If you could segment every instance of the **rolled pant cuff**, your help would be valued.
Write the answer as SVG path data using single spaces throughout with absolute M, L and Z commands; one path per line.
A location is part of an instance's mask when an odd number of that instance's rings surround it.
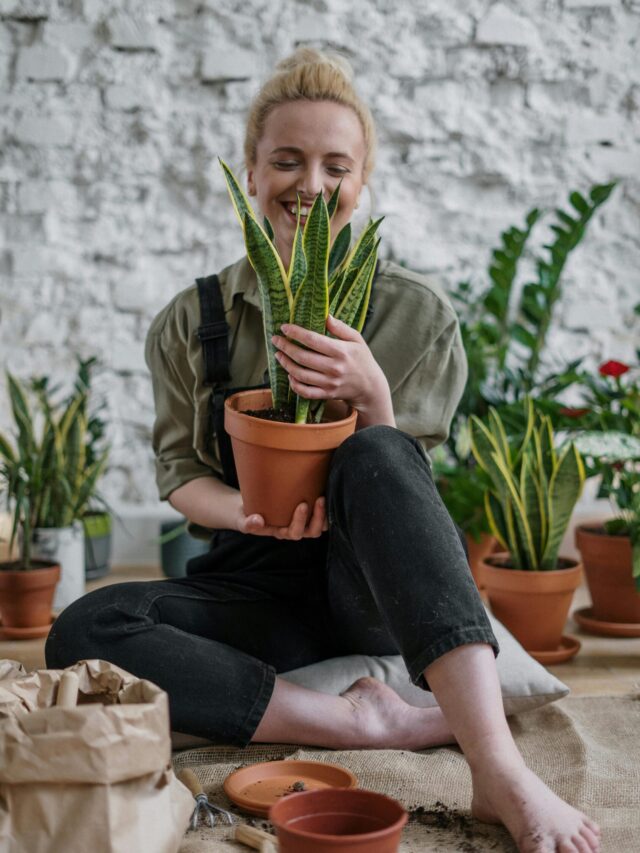
M 261 683 L 254 702 L 245 719 L 242 724 L 238 727 L 238 732 L 234 741 L 237 746 L 245 747 L 249 744 L 265 712 L 271 698 L 275 686 L 276 672 L 274 667 L 265 664 L 262 670 L 263 674 Z
M 471 627 L 453 631 L 434 642 L 408 665 L 408 669 L 412 682 L 423 689 L 431 690 L 424 676 L 424 670 L 433 662 L 444 654 L 462 645 L 481 643 L 491 645 L 496 658 L 499 652 L 499 644 L 490 628 L 478 627 Z

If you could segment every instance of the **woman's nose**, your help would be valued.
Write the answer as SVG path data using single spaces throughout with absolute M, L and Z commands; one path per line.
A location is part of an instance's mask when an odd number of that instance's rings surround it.
M 318 166 L 310 165 L 301 176 L 297 186 L 297 192 L 305 199 L 310 200 L 316 197 L 319 192 L 323 191 L 323 186 L 320 168 Z

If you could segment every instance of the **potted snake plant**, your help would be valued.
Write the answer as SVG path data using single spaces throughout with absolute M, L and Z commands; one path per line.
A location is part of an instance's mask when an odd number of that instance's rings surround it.
M 331 240 L 331 218 L 337 207 L 340 189 L 339 184 L 327 203 L 319 192 L 303 227 L 300 218 L 300 198 L 297 205 L 297 220 L 289 269 L 285 269 L 273 242 L 273 231 L 268 219 L 258 220 L 237 180 L 227 165 L 220 160 L 234 209 L 242 227 L 248 258 L 256 274 L 261 298 L 270 389 L 240 392 L 229 397 L 225 404 L 225 427 L 231 438 L 240 489 L 246 514 L 257 513 L 263 516 L 267 524 L 282 526 L 289 524 L 295 507 L 304 500 L 310 508 L 324 492 L 331 456 L 336 447 L 355 430 L 357 413 L 342 401 L 310 401 L 292 391 L 286 370 L 278 363 L 271 336 L 280 333 L 282 324 L 291 323 L 325 335 L 328 313 L 361 332 L 365 321 L 376 264 L 379 241 L 377 230 L 382 219 L 370 220 L 352 247 L 350 223 Z
M 0 434 L 0 491 L 4 493 L 12 520 L 9 553 L 14 554 L 14 545 L 19 542 L 19 558 L 0 564 L 0 611 L 4 636 L 19 639 L 46 635 L 50 628 L 52 607 L 59 610 L 84 593 L 84 543 L 82 526 L 79 521 L 106 463 L 106 454 L 102 454 L 92 465 L 85 465 L 86 422 L 84 393 L 77 390 L 63 406 L 54 406 L 46 378 L 33 380 L 28 388 L 8 373 L 7 382 L 15 428 L 15 441 Z
M 508 436 L 503 419 L 492 407 L 485 422 L 474 415 L 470 418 L 472 451 L 478 463 L 488 476 L 492 484 L 485 495 L 485 508 L 491 529 L 504 551 L 484 558 L 483 578 L 492 610 L 532 655 L 545 662 L 563 659 L 580 645 L 562 642 L 562 632 L 574 593 L 581 580 L 582 568 L 579 562 L 559 555 L 559 549 L 585 480 L 583 461 L 574 444 L 570 442 L 560 450 L 556 450 L 550 418 L 535 411 L 531 397 L 524 400 L 526 416 L 524 436 Z

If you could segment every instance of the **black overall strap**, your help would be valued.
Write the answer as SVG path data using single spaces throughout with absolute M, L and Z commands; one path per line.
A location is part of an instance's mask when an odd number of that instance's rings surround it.
M 224 482 L 233 487 L 238 488 L 237 476 L 230 439 L 224 428 L 224 402 L 226 397 L 225 386 L 230 380 L 228 337 L 229 327 L 226 321 L 221 291 L 218 276 L 214 274 L 203 278 L 196 279 L 200 303 L 201 323 L 196 333 L 202 344 L 204 363 L 204 384 L 212 389 L 209 408 L 209 442 L 217 437 Z

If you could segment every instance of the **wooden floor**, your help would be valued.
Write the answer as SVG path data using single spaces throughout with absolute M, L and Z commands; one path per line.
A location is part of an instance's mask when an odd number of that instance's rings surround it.
M 565 632 L 579 638 L 582 646 L 577 656 L 569 662 L 549 668 L 552 673 L 569 685 L 574 695 L 621 695 L 640 690 L 640 638 L 618 639 L 593 636 L 583 633 L 570 617 Z M 0 658 L 9 658 L 21 662 L 28 670 L 44 667 L 44 639 L 25 641 L 0 641 Z M 121 566 L 113 569 L 108 577 L 88 584 L 89 590 L 111 583 L 126 581 L 141 581 L 162 577 L 158 567 L 131 567 Z M 573 610 L 590 605 L 590 600 L 586 588 L 581 587 L 575 596 Z

